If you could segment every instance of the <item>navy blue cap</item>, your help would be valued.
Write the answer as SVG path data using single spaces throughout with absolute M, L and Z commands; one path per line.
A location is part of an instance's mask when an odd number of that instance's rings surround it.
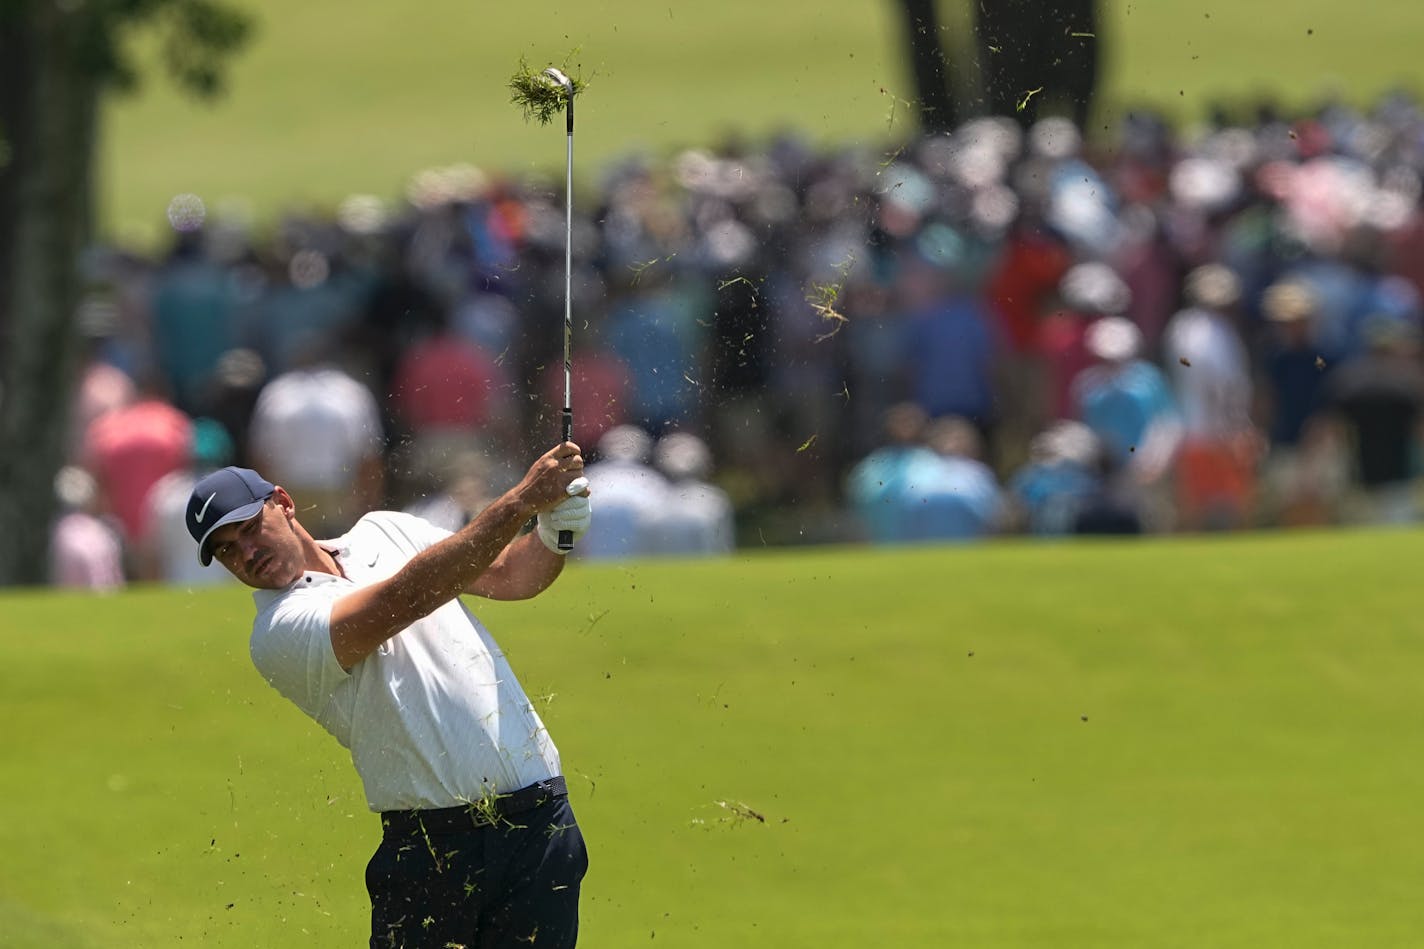
M 199 560 L 205 566 L 211 563 L 212 554 L 207 542 L 214 530 L 224 525 L 248 520 L 257 515 L 276 488 L 254 470 L 229 466 L 210 473 L 197 482 L 188 503 L 185 520 L 190 533 L 199 545 Z

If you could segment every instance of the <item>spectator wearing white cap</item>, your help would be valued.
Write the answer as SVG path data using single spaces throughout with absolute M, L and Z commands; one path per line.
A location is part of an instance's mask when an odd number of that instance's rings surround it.
M 734 509 L 728 493 L 708 480 L 712 471 L 712 456 L 706 442 L 690 432 L 671 432 L 659 438 L 653 449 L 653 465 L 667 480 L 668 486 L 663 507 L 653 511 L 648 529 L 650 552 L 670 556 L 710 556 L 731 554 L 735 545 Z
M 1128 318 L 1108 315 L 1091 324 L 1085 336 L 1085 347 L 1097 362 L 1080 373 L 1071 384 L 1075 416 L 1088 425 L 1102 442 L 1106 462 L 1114 471 L 1123 473 L 1144 495 L 1142 499 L 1148 521 L 1158 528 L 1165 527 L 1169 509 L 1164 496 L 1166 476 L 1180 440 L 1181 425 L 1166 377 L 1156 366 L 1140 357 L 1142 339 L 1140 331 Z
M 646 430 L 637 425 L 626 424 L 610 428 L 598 442 L 596 459 L 588 465 L 585 473 L 593 490 L 599 494 L 598 530 L 590 533 L 574 554 L 587 559 L 616 559 L 645 556 L 653 552 L 652 525 L 668 503 L 669 485 L 664 475 L 651 465 L 653 440 Z

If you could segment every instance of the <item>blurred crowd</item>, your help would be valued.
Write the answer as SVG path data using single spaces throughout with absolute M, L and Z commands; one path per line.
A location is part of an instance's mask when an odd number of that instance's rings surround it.
M 708 555 L 759 544 L 949 540 L 1008 534 L 1149 533 L 1351 523 L 1408 523 L 1417 517 L 1424 367 L 1419 350 L 1424 283 L 1424 112 L 1412 97 L 1393 94 L 1367 109 L 1332 103 L 1292 116 L 1263 107 L 1178 130 L 1152 112 L 1131 112 L 1099 142 L 1065 119 L 973 119 L 952 132 L 880 146 L 818 147 L 792 134 L 656 159 L 631 156 L 576 184 L 572 286 L 575 437 L 590 458 L 597 524 L 575 557 Z M 56 527 L 56 581 L 101 586 L 134 580 L 208 581 L 175 514 L 198 472 L 224 463 L 256 467 L 292 491 L 315 533 L 337 534 L 375 506 L 414 510 L 452 528 L 465 521 L 558 437 L 563 392 L 564 222 L 562 182 L 461 166 L 418 173 L 399 201 L 354 195 L 329 214 L 293 214 L 259 235 L 239 212 L 181 195 L 167 209 L 173 244 L 162 256 L 102 245 L 84 260 L 89 292 L 78 319 L 88 348 L 74 408 L 71 462 L 56 483 L 67 513 Z

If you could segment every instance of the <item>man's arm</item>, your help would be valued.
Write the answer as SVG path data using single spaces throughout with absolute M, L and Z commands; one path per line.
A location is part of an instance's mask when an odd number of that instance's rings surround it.
M 553 508 L 567 497 L 567 485 L 582 474 L 583 462 L 577 446 L 567 441 L 541 456 L 518 484 L 495 501 L 459 532 L 420 552 L 393 576 L 347 595 L 332 605 L 331 636 L 334 655 L 347 671 L 400 631 L 476 585 L 476 581 L 496 563 L 505 562 L 498 575 L 506 578 L 501 589 L 520 589 L 515 582 L 526 571 L 532 571 L 524 582 L 537 581 L 539 560 L 506 550 L 528 518 Z M 561 563 L 545 567 L 553 570 L 544 587 L 557 575 Z M 529 538 L 516 545 L 522 552 Z
M 539 515 L 533 532 L 506 547 L 486 571 L 478 577 L 465 592 L 499 600 L 514 600 L 530 598 L 548 588 L 561 572 L 568 548 L 561 546 L 560 541 L 566 533 L 576 540 L 584 535 L 591 523 L 591 506 L 587 478 L 577 478 L 566 487 L 571 494 L 552 510 Z
M 566 558 L 552 551 L 532 531 L 505 547 L 493 563 L 468 586 L 464 592 L 495 600 L 517 600 L 530 598 L 548 588 L 562 571 Z

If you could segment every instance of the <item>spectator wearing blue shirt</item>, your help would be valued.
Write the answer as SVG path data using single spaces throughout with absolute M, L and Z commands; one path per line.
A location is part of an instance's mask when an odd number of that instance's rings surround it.
M 1159 368 L 1139 356 L 1143 336 L 1131 320 L 1121 316 L 1103 316 L 1087 327 L 1084 344 L 1095 363 L 1080 371 L 1069 388 L 1075 413 L 1102 441 L 1105 467 L 1120 482 L 1114 490 L 1130 498 L 1131 505 L 1141 507 L 1147 525 L 1159 531 L 1175 525 L 1168 473 L 1181 439 L 1182 427 L 1168 381 Z
M 1098 362 L 1079 373 L 1072 383 L 1073 401 L 1079 418 L 1094 431 L 1115 463 L 1153 473 L 1165 464 L 1176 441 L 1179 428 L 1170 387 L 1162 371 L 1139 356 L 1142 334 L 1128 318 L 1109 316 L 1095 321 L 1086 332 L 1086 347 Z
M 970 420 L 986 438 L 991 440 L 995 421 L 995 390 L 994 373 L 997 354 L 992 317 L 980 299 L 970 293 L 963 260 L 950 259 L 939 265 L 915 254 L 901 279 L 908 287 L 923 286 L 923 291 L 912 295 L 906 318 L 905 347 L 909 389 L 915 401 L 933 418 L 956 416 Z
M 664 274 L 655 266 L 634 286 L 610 302 L 605 338 L 611 350 L 624 362 L 631 374 L 632 390 L 631 419 L 653 434 L 661 433 L 667 426 L 693 421 L 697 398 L 695 379 L 701 376 L 696 321 L 686 291 L 669 275 Z
M 981 441 L 976 427 L 966 419 L 952 416 L 932 421 L 924 434 L 927 451 L 911 454 L 906 466 L 904 483 L 897 499 L 906 542 L 965 541 L 978 539 L 996 532 L 1002 524 L 1003 507 L 1001 492 L 994 473 L 981 459 Z
M 908 533 L 903 506 L 897 501 L 905 492 L 914 467 L 928 464 L 930 452 L 922 440 L 929 419 L 917 403 L 903 402 L 892 406 L 884 413 L 882 420 L 883 444 L 853 466 L 848 476 L 846 490 L 852 508 L 868 541 L 886 544 L 904 542 Z
M 1343 486 L 1343 469 L 1328 452 L 1315 449 L 1322 444 L 1314 435 L 1329 379 L 1335 364 L 1322 356 L 1312 331 L 1318 302 L 1309 286 L 1296 280 L 1281 280 L 1267 288 L 1262 300 L 1262 309 L 1268 328 L 1261 355 L 1263 425 L 1269 441 L 1261 475 L 1260 517 L 1272 526 L 1299 526 L 1325 524 L 1331 519 L 1333 506 Z
M 1100 461 L 1100 443 L 1090 428 L 1078 421 L 1060 419 L 1030 441 L 1028 461 L 1013 474 L 1007 486 L 1010 525 L 1014 528 L 1041 537 L 1066 536 L 1074 533 L 1079 516 L 1103 489 Z
M 190 413 L 204 406 L 202 400 L 221 357 L 236 344 L 239 303 L 230 271 L 206 255 L 202 231 L 177 232 L 173 252 L 154 277 L 152 303 L 153 343 L 158 364 L 171 391 L 175 405 Z

